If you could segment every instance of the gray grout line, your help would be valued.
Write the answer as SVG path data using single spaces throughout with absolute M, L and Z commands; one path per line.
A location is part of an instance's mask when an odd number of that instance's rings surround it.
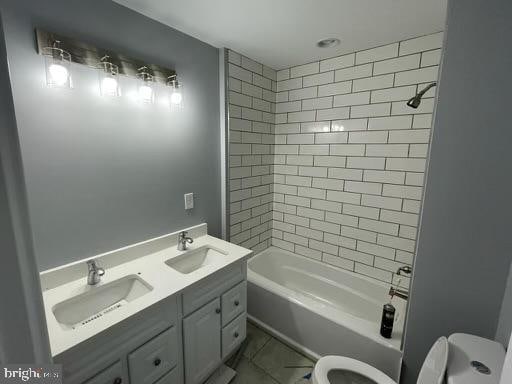
M 351 92 L 348 93 L 354 93 L 353 84 L 354 80 L 360 80 L 371 79 L 377 77 L 389 75 L 393 75 L 395 77 L 396 74 L 410 72 L 437 67 L 439 67 L 439 64 L 434 64 L 432 65 L 426 66 L 409 69 L 398 71 L 373 75 L 373 66 L 372 69 L 372 75 L 368 76 L 354 77 L 336 81 L 336 79 L 331 82 L 300 87 L 287 89 L 279 92 L 283 92 L 296 91 L 317 86 L 319 87 L 329 85 L 343 83 L 351 81 Z M 396 86 L 393 79 L 393 87 L 384 87 L 381 89 L 391 89 L 397 87 L 403 87 L 416 84 L 405 84 Z M 374 63 L 366 63 L 350 67 L 340 68 L 343 70 L 360 66 L 366 66 Z M 233 78 L 240 81 L 245 81 L 234 77 Z M 322 73 L 328 73 L 327 71 Z M 299 77 L 293 79 L 299 79 Z M 428 83 L 428 81 L 425 82 Z
M 273 338 L 273 336 L 272 336 L 260 328 L 258 328 L 258 329 L 266 334 L 269 338 L 257 351 L 250 359 L 251 363 L 254 360 L 265 347 Z M 261 366 L 260 368 L 264 370 Z M 266 370 L 265 372 L 267 373 Z

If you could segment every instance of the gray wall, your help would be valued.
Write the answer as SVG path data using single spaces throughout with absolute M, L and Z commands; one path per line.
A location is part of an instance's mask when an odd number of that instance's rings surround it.
M 512 262 L 511 267 L 509 274 L 501 308 L 500 316 L 496 333 L 496 340 L 500 342 L 505 346 L 507 346 L 509 342 L 511 336 L 512 328 Z
M 440 336 L 460 331 L 494 339 L 511 258 L 512 238 L 510 231 L 511 204 L 510 197 L 512 166 L 510 147 L 512 142 L 512 131 L 510 123 L 510 97 L 512 58 L 509 39 L 512 34 L 512 2 L 508 0 L 450 0 L 445 41 L 427 180 L 417 251 L 405 343 L 405 363 L 404 382 L 414 384 L 421 364 L 432 343 Z
M 7 0 L 0 3 L 0 9 L 4 15 L 6 42 L 17 121 L 20 137 L 36 251 L 40 269 L 46 269 L 202 222 L 208 223 L 210 233 L 221 236 L 221 207 L 218 54 L 217 49 L 109 1 L 47 0 L 43 1 Z M 88 42 L 153 63 L 175 68 L 184 84 L 185 110 L 177 115 L 162 105 L 140 105 L 129 97 L 130 89 L 135 89 L 135 81 L 123 79 L 125 96 L 118 100 L 110 100 L 99 96 L 97 71 L 73 64 L 75 90 L 61 90 L 45 88 L 43 58 L 35 53 L 34 27 L 39 27 Z M 187 214 L 183 207 L 183 195 L 187 192 L 195 192 L 195 210 Z
M 35 263 L 31 233 L 27 212 L 26 191 L 24 184 L 20 152 L 6 58 L 5 43 L 2 24 L 0 21 L 0 213 L 0 253 L 1 257 L 0 278 L 0 363 L 44 363 L 50 360 L 50 352 L 42 301 L 41 289 Z

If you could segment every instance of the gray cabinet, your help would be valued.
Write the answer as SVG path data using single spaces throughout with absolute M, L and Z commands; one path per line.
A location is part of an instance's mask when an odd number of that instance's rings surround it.
M 183 321 L 184 352 L 185 368 L 185 380 L 187 384 L 199 384 L 209 376 L 218 366 L 221 362 L 221 342 L 220 338 L 221 320 L 221 312 L 220 299 L 217 298 L 202 307 L 187 317 Z
M 160 379 L 156 382 L 153 384 L 176 384 L 181 382 L 181 380 L 179 374 L 179 370 L 178 368 L 174 368 L 173 370 L 165 375 Z
M 176 366 L 178 357 L 177 346 L 178 342 L 176 333 L 176 329 L 172 327 L 154 338 L 128 355 L 128 363 L 131 382 L 135 384 L 152 384 L 165 374 Z
M 218 297 L 235 285 L 245 279 L 246 275 L 246 269 L 245 264 L 239 263 L 225 270 L 219 271 L 209 276 L 187 289 L 182 295 L 183 303 L 183 314 L 186 316 L 212 300 Z
M 126 373 L 123 369 L 122 363 L 119 361 L 114 364 L 87 381 L 83 384 L 128 384 L 128 381 Z
M 183 384 L 182 363 L 182 332 L 181 311 L 177 295 L 166 299 L 155 305 L 145 309 L 69 350 L 54 357 L 54 361 L 63 366 L 63 384 L 153 384 L 174 367 L 176 380 L 173 384 Z M 154 362 L 157 357 L 161 358 L 161 363 L 155 367 Z M 93 321 L 89 326 L 95 326 Z
M 185 379 L 186 384 L 201 384 L 234 352 L 246 336 L 246 315 L 247 311 L 246 290 L 246 266 L 244 262 L 240 262 L 205 278 L 185 290 L 139 312 L 110 328 L 67 351 L 54 357 L 55 362 L 63 365 L 64 384 L 183 384 Z
M 234 320 L 222 329 L 222 359 L 227 358 L 240 344 L 244 340 L 246 336 L 246 313 L 240 315 Z
M 185 384 L 201 384 L 221 363 L 231 355 L 246 337 L 246 281 L 239 282 L 244 273 L 233 274 L 236 269 L 223 276 L 218 276 L 217 280 L 203 282 L 200 287 L 211 300 L 212 291 L 218 296 L 205 304 L 205 298 L 194 292 L 189 295 L 184 295 L 184 307 L 194 308 L 198 302 L 204 305 L 183 319 L 183 333 L 185 376 Z M 238 276 L 238 279 L 229 279 L 234 276 Z M 194 300 L 186 300 L 191 296 Z
M 239 315 L 246 312 L 246 283 L 247 282 L 243 281 L 222 295 L 221 299 L 222 309 L 222 325 L 225 326 L 233 320 Z

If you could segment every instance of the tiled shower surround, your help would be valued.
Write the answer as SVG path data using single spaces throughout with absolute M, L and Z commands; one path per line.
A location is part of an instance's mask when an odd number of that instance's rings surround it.
M 276 71 L 230 50 L 228 69 L 229 134 L 230 146 L 229 150 L 230 228 L 230 241 L 256 251 L 262 250 L 270 246 L 272 221 L 273 183 L 272 167 L 274 163 L 273 146 L 275 138 L 273 134 L 275 121 Z
M 231 241 L 259 250 L 272 245 L 383 281 L 399 283 L 395 272 L 400 265 L 412 265 L 430 134 L 435 88 L 425 95 L 419 108 L 415 110 L 406 106 L 405 102 L 428 83 L 437 80 L 443 34 L 438 33 L 277 71 L 277 87 L 273 87 L 273 71 L 266 69 L 267 82 L 259 83 L 264 67 L 234 53 L 230 55 L 230 75 L 231 197 Z M 405 286 L 409 283 L 406 277 L 399 282 Z M 265 102 L 263 111 L 260 99 Z

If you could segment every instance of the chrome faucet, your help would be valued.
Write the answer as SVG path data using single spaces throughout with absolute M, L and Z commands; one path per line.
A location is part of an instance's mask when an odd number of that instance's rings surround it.
M 402 272 L 408 275 L 410 275 L 412 272 L 412 267 L 405 265 L 407 266 L 402 266 L 398 268 L 396 274 L 400 276 Z
M 105 273 L 105 270 L 97 265 L 95 260 L 93 259 L 87 261 L 88 271 L 88 273 L 87 284 L 92 286 L 97 284 L 100 282 L 101 278 Z
M 395 288 L 391 286 L 389 291 L 389 295 L 392 297 L 396 296 L 405 300 L 408 300 L 409 294 L 410 293 L 406 290 Z M 398 268 L 396 272 L 397 277 L 398 276 L 403 276 L 402 273 L 405 274 L 410 275 L 412 272 L 412 267 L 406 265 Z
M 187 237 L 188 232 L 186 231 L 181 231 L 178 238 L 178 244 L 177 249 L 181 251 L 183 251 L 187 250 L 187 243 L 193 243 L 193 239 L 191 237 Z
M 405 290 L 392 287 L 390 287 L 389 294 L 392 297 L 396 296 L 405 300 L 408 300 L 409 294 L 409 292 Z

